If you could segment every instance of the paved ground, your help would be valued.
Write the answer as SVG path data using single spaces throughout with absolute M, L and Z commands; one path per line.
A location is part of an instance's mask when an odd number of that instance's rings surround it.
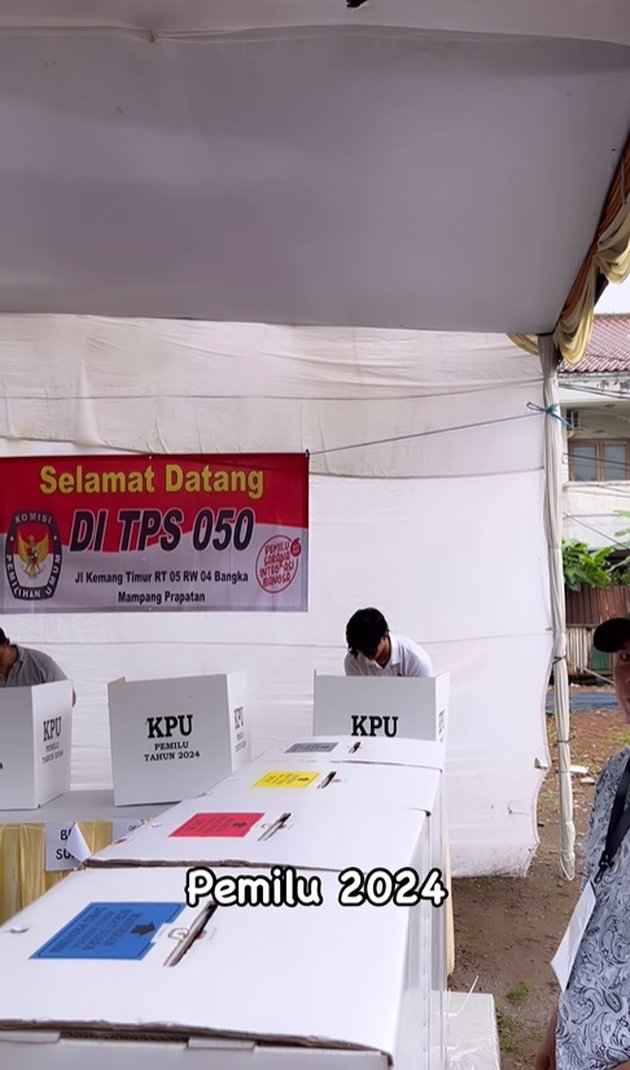
M 570 694 L 570 713 L 606 709 L 616 709 L 616 699 L 612 688 L 606 691 L 588 688 L 578 689 L 572 688 Z M 553 694 L 549 693 L 547 697 L 547 711 L 552 712 L 554 703 Z

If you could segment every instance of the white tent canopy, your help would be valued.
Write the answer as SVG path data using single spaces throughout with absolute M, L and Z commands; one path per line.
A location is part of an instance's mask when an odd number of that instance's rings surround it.
M 422 329 L 550 333 L 590 242 L 627 134 L 630 109 L 630 10 L 624 0 L 539 2 L 372 0 L 357 10 L 346 11 L 343 0 L 220 0 L 201 2 L 2 0 L 0 10 L 0 195 L 3 253 L 0 275 L 0 310 Z
M 544 0 L 529 0 L 526 5 L 519 0 L 424 0 L 420 6 L 416 0 L 387 0 L 386 4 L 375 0 L 358 10 L 349 12 L 339 0 L 180 0 L 176 6 L 168 0 L 92 0 L 88 5 L 75 0 L 4 0 L 0 14 L 0 26 L 54 27 L 70 25 L 103 28 L 141 28 L 148 32 L 175 31 L 222 33 L 256 29 L 260 27 L 275 28 L 320 26 L 394 27 L 436 31 L 564 38 L 630 44 L 627 6 L 620 0 L 558 0 L 551 6 Z

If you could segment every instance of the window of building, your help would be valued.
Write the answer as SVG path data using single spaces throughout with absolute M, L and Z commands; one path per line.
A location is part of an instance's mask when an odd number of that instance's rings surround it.
M 570 480 L 581 482 L 616 482 L 630 480 L 630 441 L 623 440 L 609 441 L 592 441 L 580 439 L 570 439 L 568 445 Z

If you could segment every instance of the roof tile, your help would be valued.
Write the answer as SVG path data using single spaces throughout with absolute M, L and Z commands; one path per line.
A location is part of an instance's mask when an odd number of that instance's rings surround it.
M 595 315 L 591 339 L 585 357 L 578 365 L 572 366 L 562 363 L 559 367 L 560 374 L 573 374 L 577 375 L 622 372 L 630 372 L 630 314 Z

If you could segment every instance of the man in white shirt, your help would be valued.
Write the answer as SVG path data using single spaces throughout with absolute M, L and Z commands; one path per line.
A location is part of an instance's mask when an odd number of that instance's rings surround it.
M 381 612 L 374 608 L 356 610 L 346 625 L 346 638 L 348 649 L 344 663 L 345 675 L 370 676 L 429 677 L 434 676 L 431 660 L 427 652 L 411 639 L 390 633 L 388 624 Z

